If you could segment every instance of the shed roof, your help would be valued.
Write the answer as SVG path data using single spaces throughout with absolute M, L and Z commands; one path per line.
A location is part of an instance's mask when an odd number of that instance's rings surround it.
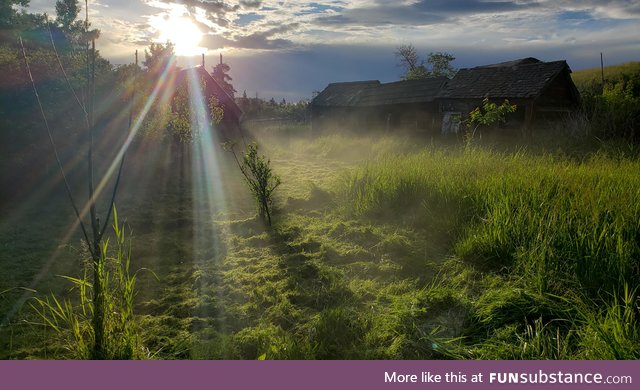
M 438 94 L 438 98 L 534 98 L 540 96 L 547 85 L 563 71 L 572 72 L 565 61 L 541 62 L 534 62 L 532 58 L 513 61 L 505 63 L 459 70 L 455 77 L 446 84 Z
M 314 98 L 311 104 L 315 106 L 337 106 L 342 107 L 355 106 L 358 102 L 363 94 L 368 90 L 376 87 L 380 85 L 379 80 L 370 80 L 366 81 L 330 83 L 321 93 Z
M 394 82 L 382 84 L 378 80 L 353 82 L 333 83 L 329 84 L 311 103 L 316 106 L 353 107 L 376 106 L 432 102 L 448 79 L 444 77 L 438 77 L 421 80 L 411 80 Z
M 423 103 L 432 102 L 442 87 L 448 80 L 445 76 L 420 80 L 410 80 L 381 84 L 375 88 L 371 88 L 365 91 L 357 103 L 358 106 L 378 106 L 400 104 Z

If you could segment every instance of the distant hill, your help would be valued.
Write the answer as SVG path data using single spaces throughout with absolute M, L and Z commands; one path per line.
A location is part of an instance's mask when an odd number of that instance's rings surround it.
M 604 76 L 606 81 L 616 83 L 626 74 L 627 78 L 636 79 L 640 78 L 640 62 L 628 62 L 623 64 L 608 66 L 604 67 Z M 601 72 L 600 68 L 593 68 L 584 70 L 574 71 L 571 76 L 574 82 L 579 88 L 586 86 L 592 83 L 600 83 L 601 77 Z

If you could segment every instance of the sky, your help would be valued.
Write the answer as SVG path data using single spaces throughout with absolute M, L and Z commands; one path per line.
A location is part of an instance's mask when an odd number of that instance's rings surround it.
M 115 64 L 133 63 L 135 49 L 142 51 L 152 42 L 177 41 L 184 50 L 177 62 L 184 67 L 200 62 L 201 53 L 205 53 L 208 70 L 218 61 L 220 53 L 231 68 L 232 83 L 240 95 L 246 90 L 247 95 L 295 101 L 310 97 L 331 82 L 365 80 L 398 81 L 403 72 L 394 53 L 398 46 L 412 43 L 423 59 L 431 52 L 445 51 L 455 56 L 454 67 L 463 68 L 532 56 L 547 61 L 566 59 L 573 70 L 599 67 L 601 51 L 607 65 L 640 60 L 640 0 L 599 1 L 595 0 L 402 0 L 391 1 L 371 0 L 338 1 L 204 0 L 89 0 L 89 15 L 93 26 L 101 30 L 101 37 L 96 43 L 102 55 Z M 54 13 L 55 0 L 31 0 L 29 11 Z

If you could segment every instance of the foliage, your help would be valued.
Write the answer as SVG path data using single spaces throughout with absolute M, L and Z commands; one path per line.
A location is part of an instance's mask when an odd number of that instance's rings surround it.
M 619 137 L 632 142 L 637 142 L 639 139 L 636 129 L 640 122 L 640 92 L 637 85 L 640 85 L 640 72 L 636 79 L 622 80 L 614 84 L 606 84 L 601 93 L 583 93 L 583 109 L 589 118 L 591 127 L 597 136 L 605 138 L 614 138 Z
M 295 103 L 284 101 L 277 105 L 274 98 L 273 102 L 264 100 L 259 98 L 248 98 L 244 96 L 237 99 L 238 104 L 244 114 L 244 118 L 248 120 L 259 119 L 284 119 L 299 122 L 308 122 L 310 118 L 309 102 L 306 100 L 301 100 Z
M 505 99 L 500 105 L 490 102 L 488 98 L 485 98 L 481 106 L 474 108 L 469 114 L 465 122 L 469 130 L 466 135 L 467 139 L 467 143 L 473 140 L 477 129 L 481 126 L 494 126 L 506 122 L 506 114 L 515 112 L 517 107 Z
M 108 250 L 109 244 L 108 239 L 102 246 L 100 255 L 102 261 L 95 263 L 87 261 L 83 276 L 79 278 L 64 276 L 62 277 L 71 282 L 78 294 L 77 303 L 67 299 L 58 298 L 52 293 L 50 297 L 36 298 L 33 306 L 44 325 L 54 330 L 65 342 L 70 358 L 77 359 L 96 359 L 94 347 L 96 330 L 93 321 L 96 302 L 93 286 L 88 276 L 95 271 L 90 268 L 97 264 L 100 268 L 97 273 L 100 278 L 100 285 L 103 290 L 97 293 L 104 295 L 103 301 L 105 317 L 103 324 L 104 342 L 104 355 L 97 357 L 103 359 L 130 359 L 144 357 L 138 329 L 134 316 L 133 303 L 135 294 L 136 276 L 130 273 L 131 253 L 131 242 L 126 237 L 124 225 L 120 227 L 114 207 L 114 220 L 113 227 L 116 250 L 110 255 Z
M 175 48 L 173 43 L 168 40 L 165 44 L 152 42 L 148 49 L 145 49 L 145 59 L 143 63 L 149 73 L 158 76 L 168 68 L 169 66 L 172 70 L 175 66 Z
M 200 78 L 196 87 L 200 90 L 193 93 L 191 83 L 185 80 L 175 88 L 175 92 L 170 100 L 156 102 L 149 113 L 144 119 L 141 135 L 147 139 L 169 137 L 179 144 L 186 144 L 198 139 L 204 131 L 213 131 L 213 124 L 219 124 L 224 116 L 224 111 L 215 95 L 210 96 L 206 102 L 192 102 L 193 97 L 200 98 L 206 89 L 206 79 Z
M 18 12 L 14 7 L 16 6 L 25 7 L 29 5 L 30 0 L 2 0 L 0 3 L 0 29 L 4 29 L 8 27 L 14 27 L 18 21 L 21 15 Z
M 242 164 L 238 163 L 247 185 L 252 193 L 258 209 L 259 216 L 271 227 L 271 221 L 273 198 L 273 192 L 281 183 L 280 177 L 274 174 L 270 165 L 270 160 L 265 159 L 265 156 L 258 154 L 258 144 L 252 143 L 247 146 L 246 154 L 244 154 Z
M 602 84 L 600 69 L 591 69 L 574 72 L 572 76 L 581 93 L 582 114 L 588 121 L 588 135 L 604 139 L 618 138 L 630 142 L 637 143 L 640 139 L 637 129 L 640 118 L 640 62 L 631 62 L 626 64 L 604 67 L 605 82 Z
M 412 44 L 398 46 L 394 54 L 399 59 L 399 65 L 405 69 L 405 73 L 402 77 L 403 80 L 416 80 L 434 77 L 443 77 L 452 78 L 457 71 L 450 63 L 455 60 L 454 56 L 446 52 L 431 52 L 427 57 L 426 62 L 420 59 L 416 49 Z
M 55 5 L 56 15 L 56 22 L 66 31 L 70 31 L 75 28 L 79 25 L 83 25 L 82 21 L 75 22 L 80 10 L 80 9 L 78 0 L 58 0 Z
M 230 66 L 226 63 L 222 63 L 222 55 L 220 63 L 213 67 L 211 75 L 216 80 L 229 96 L 233 98 L 236 91 L 230 81 L 234 80 L 229 76 Z
M 454 56 L 446 52 L 432 52 L 428 55 L 426 63 L 430 65 L 430 73 L 431 77 L 444 77 L 451 78 L 456 75 L 457 70 L 450 64 L 455 60 Z

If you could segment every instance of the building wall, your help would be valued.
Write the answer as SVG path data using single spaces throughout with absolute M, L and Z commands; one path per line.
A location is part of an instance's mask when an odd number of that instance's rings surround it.
M 311 108 L 312 122 L 312 131 L 327 131 L 344 129 L 355 131 L 392 131 L 405 130 L 421 132 L 437 132 L 440 125 L 440 117 L 437 104 L 433 103 L 424 103 L 422 104 L 405 104 L 363 107 L 336 107 L 316 106 Z

